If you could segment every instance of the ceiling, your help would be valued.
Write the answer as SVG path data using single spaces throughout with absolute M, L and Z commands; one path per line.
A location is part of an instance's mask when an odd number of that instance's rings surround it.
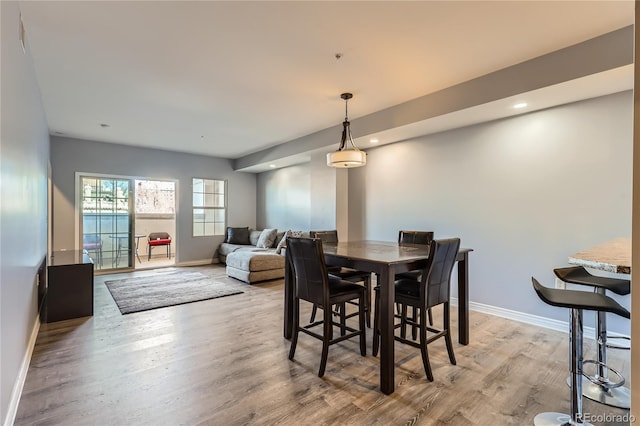
M 344 116 L 344 103 L 339 96 L 345 90 L 355 94 L 349 105 L 349 119 L 355 119 L 455 85 L 632 24 L 634 20 L 634 1 L 406 1 L 294 1 L 195 1 L 21 1 L 22 17 L 51 135 L 193 153 L 236 159 L 340 124 Z M 633 87 L 629 71 L 605 78 L 591 77 L 588 83 L 561 85 L 536 92 L 540 105 L 551 106 Z M 417 132 L 436 131 L 511 114 L 499 101 L 484 106 L 482 111 L 460 111 L 411 129 L 388 129 L 387 141 L 399 140 Z M 327 145 L 338 143 L 339 133 Z

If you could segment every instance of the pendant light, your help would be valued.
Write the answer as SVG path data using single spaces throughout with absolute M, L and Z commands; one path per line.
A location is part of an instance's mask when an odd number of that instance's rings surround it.
M 355 144 L 352 137 L 350 129 L 350 123 L 348 120 L 348 111 L 347 102 L 354 96 L 350 93 L 342 93 L 341 97 L 345 102 L 345 119 L 343 123 L 343 128 L 341 141 L 338 150 L 327 154 L 327 165 L 336 168 L 351 168 L 364 166 L 366 163 L 366 152 L 360 150 Z M 346 146 L 350 144 L 350 148 Z

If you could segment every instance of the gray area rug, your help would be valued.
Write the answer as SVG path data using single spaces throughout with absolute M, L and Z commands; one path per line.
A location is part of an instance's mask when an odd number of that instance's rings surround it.
M 244 293 L 233 286 L 229 284 L 215 280 L 199 272 L 176 271 L 169 273 L 161 273 L 145 276 L 116 280 L 104 281 L 122 314 L 126 314 L 216 298 Z

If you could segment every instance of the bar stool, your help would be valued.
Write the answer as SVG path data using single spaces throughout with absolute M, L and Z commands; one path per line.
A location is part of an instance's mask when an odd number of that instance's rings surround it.
M 538 426 L 559 425 L 590 425 L 582 422 L 582 395 L 583 353 L 582 349 L 583 339 L 583 310 L 602 312 L 609 312 L 630 319 L 630 312 L 620 305 L 613 299 L 605 295 L 583 291 L 569 290 L 548 288 L 541 285 L 536 279 L 532 277 L 532 283 L 535 290 L 540 299 L 549 305 L 571 309 L 570 334 L 570 367 L 571 411 L 570 415 L 554 412 L 539 413 L 534 419 L 534 425 Z
M 596 364 L 597 370 L 596 375 L 583 377 L 583 396 L 606 405 L 626 409 L 630 409 L 630 392 L 627 388 L 623 387 L 624 379 L 616 370 L 607 367 L 607 348 L 624 349 L 628 350 L 629 346 L 621 346 L 607 342 L 613 339 L 621 339 L 630 340 L 630 337 L 607 337 L 606 312 L 597 312 L 596 330 L 598 347 L 597 354 L 597 360 L 589 360 L 584 362 Z M 593 287 L 595 292 L 602 295 L 608 290 L 620 295 L 630 295 L 630 280 L 596 276 L 592 275 L 582 266 L 555 268 L 554 273 L 563 282 Z M 608 374 L 609 370 L 622 379 L 615 383 L 609 379 Z

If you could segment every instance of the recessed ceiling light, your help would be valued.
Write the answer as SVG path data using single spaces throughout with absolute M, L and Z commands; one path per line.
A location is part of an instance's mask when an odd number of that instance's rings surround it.
M 369 140 L 371 144 L 377 144 L 379 141 L 380 140 L 376 138 L 372 138 Z
M 514 104 L 513 107 L 515 109 L 520 109 L 525 108 L 528 104 L 525 102 L 519 102 L 521 103 Z
M 270 164 L 269 167 L 272 168 L 276 168 L 276 165 L 274 164 Z

